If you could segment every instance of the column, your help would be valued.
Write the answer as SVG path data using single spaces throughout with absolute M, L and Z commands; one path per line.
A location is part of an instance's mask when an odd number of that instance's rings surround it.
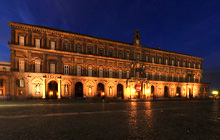
M 45 99 L 46 97 L 45 92 L 45 88 L 46 78 L 47 77 L 43 76 L 43 92 L 42 99 Z
M 61 99 L 61 78 L 59 76 L 58 81 L 58 93 L 57 98 L 60 99 Z

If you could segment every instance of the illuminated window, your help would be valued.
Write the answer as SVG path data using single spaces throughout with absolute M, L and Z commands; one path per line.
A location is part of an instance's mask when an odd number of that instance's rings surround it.
M 146 72 L 146 78 L 149 78 L 149 74 L 150 73 Z
M 35 60 L 35 71 L 36 73 L 40 73 L 40 63 L 41 65 L 40 60 Z
M 99 77 L 103 77 L 103 68 L 101 66 L 99 69 Z
M 113 76 L 113 70 L 111 69 L 109 69 L 109 78 L 112 78 Z
M 90 67 L 92 66 L 88 67 L 88 76 L 91 77 L 92 77 L 92 67 Z
M 25 46 L 24 45 L 24 36 L 19 36 L 19 45 Z
M 0 89 L 0 96 L 4 95 L 3 94 L 3 89 Z
M 69 65 L 64 65 L 64 74 L 69 75 Z
M 19 62 L 19 72 L 24 72 L 24 68 L 25 64 L 24 60 L 20 59 Z
M 194 68 L 196 68 L 196 64 L 194 62 Z
M 161 58 L 159 58 L 159 64 L 161 64 Z
M 172 60 L 172 66 L 174 66 L 174 60 Z
M 129 52 L 127 52 L 126 55 L 126 59 L 130 60 L 128 59 L 130 59 L 129 56 Z
M 177 64 L 179 68 L 180 65 L 180 62 L 178 60 Z
M 152 57 L 152 63 L 156 62 L 154 61 L 154 57 Z
M 168 65 L 168 59 L 166 59 L 165 62 L 166 65 Z
M 126 75 L 126 79 L 127 78 L 131 77 L 129 75 L 129 71 L 127 71 Z
M 50 73 L 55 73 L 55 64 L 51 63 L 50 66 Z
M 25 83 L 23 79 L 19 79 L 21 80 L 17 80 L 17 84 L 19 88 L 20 86 L 22 89 L 25 85 Z
M 50 45 L 51 49 L 51 50 L 55 50 L 55 41 L 51 41 L 51 45 L 50 43 L 51 47 Z
M 189 61 L 188 65 L 189 69 L 191 67 L 191 63 Z
M 112 96 L 113 95 L 113 91 L 111 85 L 109 88 L 109 96 Z
M 119 58 L 123 58 L 123 56 L 122 51 L 119 51 Z
M 81 76 L 81 66 L 77 66 L 77 76 Z
M 119 70 L 119 77 L 121 80 L 122 76 L 122 70 Z
M 174 81 L 174 75 L 172 73 L 172 81 Z
M 161 74 L 159 74 L 159 79 L 161 82 Z
M 152 73 L 152 80 L 154 80 L 154 73 Z
M 36 48 L 40 48 L 40 39 L 35 39 L 35 46 Z

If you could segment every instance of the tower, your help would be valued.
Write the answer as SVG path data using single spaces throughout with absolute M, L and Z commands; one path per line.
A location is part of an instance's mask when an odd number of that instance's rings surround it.
M 134 35 L 133 45 L 135 45 L 140 46 L 140 36 L 139 29 L 136 29 Z

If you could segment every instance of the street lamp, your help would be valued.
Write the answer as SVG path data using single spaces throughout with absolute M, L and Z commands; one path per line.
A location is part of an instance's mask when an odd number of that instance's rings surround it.
M 219 91 L 216 90 L 212 91 L 212 93 L 214 97 L 215 100 L 217 95 L 218 95 L 218 92 Z

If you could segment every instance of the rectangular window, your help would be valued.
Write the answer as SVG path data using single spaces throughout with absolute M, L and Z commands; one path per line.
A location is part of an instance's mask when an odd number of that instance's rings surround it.
M 146 54 L 146 62 L 150 61 L 149 60 L 148 56 Z
M 23 79 L 20 80 L 19 79 L 17 84 L 19 85 L 17 86 L 23 88 L 25 85 L 25 83 Z
M 65 51 L 69 51 L 69 43 L 64 43 L 64 45 L 63 46 Z
M 178 60 L 177 64 L 179 68 L 180 65 L 180 62 Z
M 119 70 L 119 78 L 122 79 L 122 70 Z
M 24 36 L 19 36 L 19 45 L 25 46 L 24 45 Z
M 64 74 L 69 75 L 69 65 L 64 65 Z
M 149 78 L 149 75 L 147 71 L 146 74 L 146 78 Z
M 76 48 L 77 53 L 81 53 L 81 46 L 82 45 L 78 44 L 77 43 Z
M 129 59 L 129 52 L 127 52 L 126 55 L 126 59 L 130 60 Z
M 179 82 L 179 74 L 178 77 L 177 81 Z
M 50 73 L 55 73 L 55 64 L 50 64 Z
M 185 60 L 183 63 L 183 67 L 185 67 Z
M 174 60 L 172 60 L 172 66 L 174 66 Z
M 50 48 L 51 46 L 51 50 L 55 50 L 55 41 L 51 41 L 51 45 Z
M 161 64 L 161 58 L 159 58 L 159 64 Z
M 35 62 L 35 71 L 36 73 L 40 73 L 40 62 L 41 61 L 37 60 Z
M 200 63 L 198 66 L 198 69 L 200 69 L 201 65 L 200 67 Z
M 24 60 L 19 60 L 19 72 L 24 72 L 24 65 L 25 67 L 24 63 L 25 64 Z
M 126 79 L 127 78 L 131 77 L 129 75 L 129 71 L 127 71 L 126 75 Z
M 154 73 L 152 73 L 152 80 L 154 80 Z
M 154 57 L 152 57 L 152 63 L 154 63 Z
M 112 78 L 113 76 L 113 70 L 111 69 L 109 69 L 109 78 Z
M 166 65 L 168 65 L 168 59 L 166 59 L 165 62 Z
M 140 57 L 140 55 L 138 54 L 136 54 L 136 61 L 139 61 Z
M 189 63 L 188 65 L 189 69 L 191 67 L 191 63 Z
M 140 74 L 139 72 L 136 72 L 136 78 L 139 78 Z
M 40 48 L 40 39 L 35 39 L 35 46 L 36 48 Z
M 113 57 L 113 51 L 111 49 L 109 52 L 109 57 Z
M 92 67 L 88 67 L 88 76 L 91 77 L 92 77 Z
M 99 77 L 103 77 L 103 68 L 99 68 Z
M 194 62 L 194 68 L 196 68 L 196 64 Z
M 77 66 L 77 76 L 81 76 L 81 66 Z

